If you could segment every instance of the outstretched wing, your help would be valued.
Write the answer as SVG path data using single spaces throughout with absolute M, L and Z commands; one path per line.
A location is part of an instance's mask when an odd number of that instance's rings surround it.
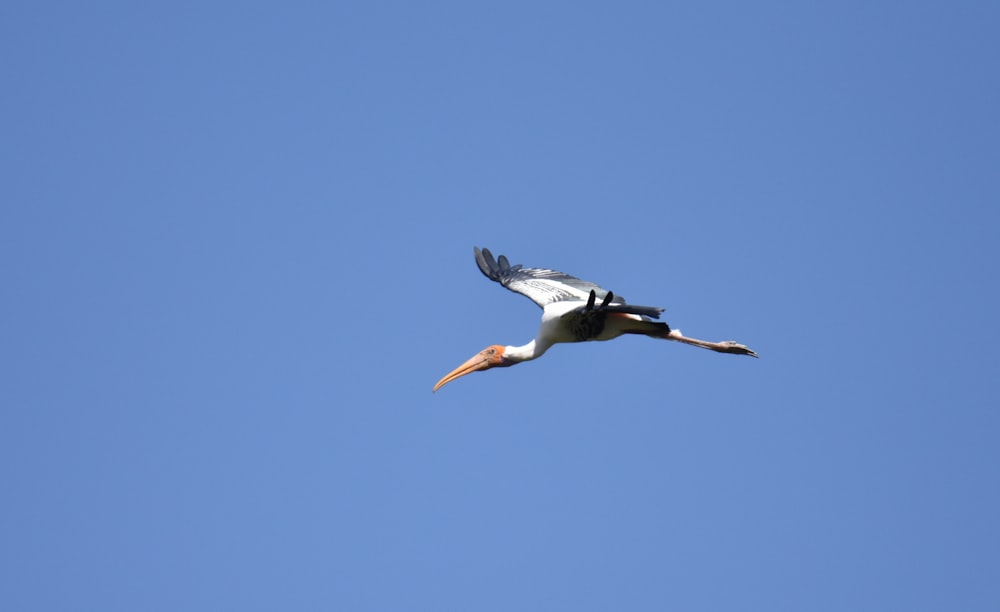
M 496 260 L 488 249 L 475 247 L 475 257 L 479 268 L 486 277 L 517 293 L 524 295 L 543 308 L 549 304 L 562 301 L 587 301 L 592 291 L 596 294 L 596 298 L 602 300 L 608 295 L 608 291 L 593 283 L 585 281 L 561 272 L 546 269 L 524 268 L 520 265 L 511 266 L 505 256 L 501 255 Z M 625 299 L 614 294 L 608 305 L 625 305 Z

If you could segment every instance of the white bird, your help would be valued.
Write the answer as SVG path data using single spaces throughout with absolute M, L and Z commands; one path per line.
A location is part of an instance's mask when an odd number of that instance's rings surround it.
M 522 346 L 491 345 L 436 382 L 433 391 L 464 375 L 496 367 L 504 367 L 538 358 L 556 343 L 609 340 L 625 334 L 640 334 L 656 338 L 676 341 L 720 352 L 758 357 L 757 353 L 746 346 L 733 341 L 711 342 L 683 336 L 679 330 L 672 330 L 666 323 L 654 321 L 665 310 L 658 307 L 628 305 L 623 298 L 594 284 L 563 273 L 547 269 L 524 268 L 520 265 L 511 266 L 505 256 L 495 259 L 489 250 L 474 247 L 475 258 L 479 268 L 486 277 L 517 293 L 526 296 L 543 309 L 540 329 L 535 339 Z

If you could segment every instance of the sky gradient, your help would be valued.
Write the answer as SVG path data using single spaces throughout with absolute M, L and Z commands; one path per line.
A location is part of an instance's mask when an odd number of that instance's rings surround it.
M 13 3 L 0 8 L 0 164 L 0 258 L 4 272 L 0 348 L 0 606 L 4 610 L 873 610 L 996 610 L 1000 604 L 1000 398 L 996 355 L 1000 240 L 1000 7 L 982 2 L 754 3 L 259 3 Z M 437 379 L 488 344 L 524 344 L 537 331 L 539 309 L 481 276 L 473 260 L 473 246 L 594 281 L 637 304 L 665 307 L 664 321 L 693 337 L 744 342 L 761 354 L 758 361 L 642 338 L 555 347 L 536 362 L 465 377 L 432 394 Z

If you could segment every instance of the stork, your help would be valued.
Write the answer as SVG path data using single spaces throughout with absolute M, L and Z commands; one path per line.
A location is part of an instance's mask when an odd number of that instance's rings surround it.
M 625 334 L 638 334 L 687 344 L 719 352 L 757 357 L 757 353 L 746 346 L 732 341 L 711 342 L 685 336 L 665 323 L 651 320 L 659 318 L 664 308 L 630 305 L 621 297 L 593 283 L 553 270 L 510 265 L 508 259 L 502 255 L 495 259 L 489 249 L 474 247 L 475 259 L 480 271 L 489 279 L 516 293 L 526 296 L 543 309 L 540 329 L 535 339 L 521 346 L 492 345 L 481 351 L 437 382 L 433 391 L 464 375 L 496 367 L 505 367 L 538 358 L 556 343 L 609 340 Z

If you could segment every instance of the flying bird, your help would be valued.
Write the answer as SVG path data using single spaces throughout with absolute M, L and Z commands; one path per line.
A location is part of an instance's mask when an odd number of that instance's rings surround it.
M 553 270 L 510 265 L 508 259 L 502 255 L 495 259 L 489 249 L 474 247 L 476 264 L 485 276 L 512 291 L 526 296 L 543 309 L 541 324 L 535 339 L 522 346 L 491 345 L 436 382 L 433 391 L 458 378 L 471 373 L 496 367 L 505 367 L 538 358 L 556 343 L 609 340 L 625 334 L 638 334 L 656 338 L 675 341 L 719 352 L 757 357 L 757 353 L 746 346 L 732 341 L 711 342 L 683 336 L 679 330 L 670 328 L 666 323 L 657 321 L 664 308 L 630 305 L 621 297 L 590 282 Z

